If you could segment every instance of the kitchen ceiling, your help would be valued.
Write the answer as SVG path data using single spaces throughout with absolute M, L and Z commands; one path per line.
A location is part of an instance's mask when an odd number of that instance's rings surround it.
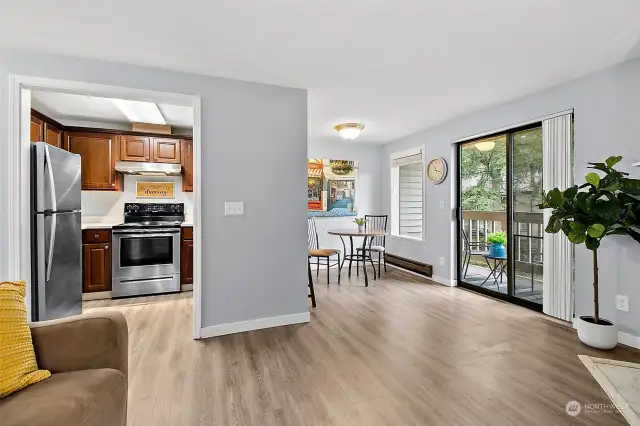
M 80 122 L 131 123 L 130 119 L 114 104 L 113 99 L 81 95 L 42 91 L 32 91 L 32 108 L 63 123 L 67 121 Z M 193 128 L 193 115 L 191 107 L 162 104 L 157 104 L 158 108 L 167 124 L 175 127 L 186 128 Z
M 483 107 L 510 100 L 594 72 L 640 54 L 640 1 L 634 0 L 339 0 L 308 1 L 290 0 L 190 0 L 113 0 L 106 2 L 56 0 L 47 2 L 29 1 L 13 2 L 0 16 L 0 44 L 22 48 L 304 88 L 309 89 L 309 136 L 341 139 L 332 126 L 345 122 L 363 123 L 366 127 L 358 141 L 385 142 Z

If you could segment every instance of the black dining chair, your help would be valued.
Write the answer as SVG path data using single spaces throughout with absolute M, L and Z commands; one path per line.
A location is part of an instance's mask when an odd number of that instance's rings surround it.
M 308 259 L 308 285 L 309 291 L 308 298 L 311 298 L 312 303 L 312 307 L 316 308 L 316 301 L 314 288 L 310 261 L 311 257 L 309 254 Z
M 380 277 L 381 271 L 381 259 L 384 259 L 384 269 L 387 273 L 386 258 L 385 254 L 386 250 L 386 236 L 381 236 L 373 237 L 373 240 L 370 245 L 366 248 L 374 270 L 374 277 L 375 279 L 376 272 L 372 257 L 373 253 L 378 253 L 378 269 L 377 276 Z M 387 231 L 388 219 L 388 215 L 365 215 L 366 222 L 365 227 L 366 230 Z M 362 248 L 357 248 L 357 251 L 362 251 Z
M 488 252 L 489 243 L 480 241 L 476 242 L 470 242 L 464 228 L 462 228 L 463 244 L 464 248 L 463 249 L 463 278 L 466 278 L 469 266 L 470 261 L 472 256 L 476 255 L 483 256 L 488 255 L 489 251 Z
M 331 266 L 338 265 L 338 283 L 340 283 L 341 275 L 340 249 L 323 249 L 319 248 L 318 236 L 314 217 L 310 217 L 308 220 L 308 253 L 311 258 L 315 259 L 315 262 L 311 262 L 316 264 L 317 268 L 317 276 L 319 276 L 320 259 L 326 259 L 327 273 L 327 285 L 330 281 L 329 275 Z M 337 263 L 330 263 L 332 256 L 337 256 Z

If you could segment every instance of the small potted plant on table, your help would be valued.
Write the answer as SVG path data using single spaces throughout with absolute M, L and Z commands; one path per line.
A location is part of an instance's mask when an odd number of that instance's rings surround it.
M 363 232 L 364 230 L 365 225 L 367 221 L 365 218 L 362 218 L 356 217 L 353 222 L 357 224 L 358 226 L 358 232 Z
M 489 246 L 489 256 L 495 258 L 506 258 L 506 250 L 505 246 L 507 238 L 505 232 L 496 232 L 488 234 L 487 241 L 490 245 Z
M 589 163 L 589 168 L 606 173 L 603 177 L 594 172 L 588 173 L 585 178 L 586 182 L 579 187 L 575 186 L 562 191 L 557 188 L 542 194 L 542 203 L 538 206 L 543 209 L 553 209 L 545 231 L 549 233 L 563 232 L 571 242 L 577 245 L 585 244 L 586 248 L 592 251 L 593 265 L 594 316 L 580 316 L 577 323 L 578 336 L 581 341 L 589 346 L 600 349 L 611 349 L 617 345 L 618 337 L 618 327 L 611 321 L 600 317 L 599 302 L 598 249 L 603 238 L 613 235 L 627 235 L 640 243 L 640 180 L 628 178 L 628 174 L 612 168 L 623 159 L 619 156 L 611 156 L 603 163 Z

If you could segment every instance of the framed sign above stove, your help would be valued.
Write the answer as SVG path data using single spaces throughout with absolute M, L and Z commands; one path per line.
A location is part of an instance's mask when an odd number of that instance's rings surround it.
M 136 198 L 158 198 L 171 199 L 175 198 L 175 182 L 137 181 L 136 184 Z

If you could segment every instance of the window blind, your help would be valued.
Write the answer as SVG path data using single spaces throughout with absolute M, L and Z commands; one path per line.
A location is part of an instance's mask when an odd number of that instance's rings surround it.
M 417 153 L 401 157 L 395 158 L 393 160 L 393 167 L 397 167 L 418 163 L 422 163 L 422 154 L 421 150 L 417 152 Z
M 422 153 L 393 160 L 395 167 L 398 160 L 399 180 L 399 235 L 422 239 L 423 211 L 423 170 Z M 406 159 L 412 159 L 412 162 L 406 162 Z

